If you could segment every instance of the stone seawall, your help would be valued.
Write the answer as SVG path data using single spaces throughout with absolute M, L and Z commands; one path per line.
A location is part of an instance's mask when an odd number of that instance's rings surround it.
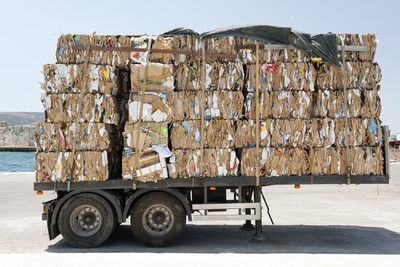
M 16 126 L 8 126 L 0 127 L 0 147 L 33 147 L 35 146 L 34 141 L 34 125 L 20 125 Z

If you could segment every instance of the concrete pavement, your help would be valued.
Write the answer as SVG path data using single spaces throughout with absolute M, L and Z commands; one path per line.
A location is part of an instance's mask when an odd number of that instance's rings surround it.
M 267 214 L 263 214 L 264 231 L 267 238 L 265 242 L 252 242 L 253 232 L 243 232 L 238 229 L 241 222 L 223 223 L 188 223 L 183 236 L 179 243 L 172 247 L 164 248 L 152 248 L 144 247 L 136 241 L 131 233 L 129 224 L 123 224 L 119 228 L 103 246 L 93 249 L 72 249 L 60 236 L 52 241 L 48 241 L 46 223 L 41 220 L 41 202 L 54 198 L 54 193 L 44 192 L 44 196 L 37 196 L 33 191 L 34 173 L 0 173 L 0 249 L 0 253 L 15 253 L 10 255 L 0 254 L 0 258 L 12 263 L 24 265 L 28 262 L 38 264 L 61 258 L 71 260 L 100 258 L 98 252 L 107 253 L 111 258 L 124 262 L 132 257 L 144 264 L 155 263 L 163 258 L 166 263 L 178 262 L 187 257 L 193 260 L 192 265 L 198 266 L 224 259 L 231 259 L 233 265 L 241 263 L 245 259 L 253 261 L 257 259 L 269 266 L 284 263 L 291 265 L 331 265 L 356 262 L 361 265 L 380 264 L 396 266 L 400 261 L 400 163 L 391 163 L 391 183 L 387 185 L 308 185 L 296 190 L 291 186 L 271 186 L 264 189 L 276 225 L 271 227 Z M 100 262 L 104 264 L 109 261 L 105 260 Z M 153 258 L 147 255 L 158 255 Z M 62 260 L 59 264 L 67 264 Z

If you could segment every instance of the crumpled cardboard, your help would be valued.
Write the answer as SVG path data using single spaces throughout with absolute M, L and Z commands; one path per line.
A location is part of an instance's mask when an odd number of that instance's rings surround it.
M 379 147 L 351 147 L 350 151 L 351 175 L 383 175 L 383 162 L 384 164 L 382 149 Z M 313 169 L 315 175 L 324 174 L 346 174 L 346 149 L 342 147 L 343 148 L 314 148 L 314 162 Z
M 86 151 L 84 152 L 77 152 L 72 163 L 70 157 L 72 156 L 72 152 L 37 152 L 35 156 L 35 164 L 36 182 L 66 182 L 68 179 L 68 175 L 71 164 L 73 164 L 73 167 L 71 175 L 71 182 L 92 181 L 104 181 L 110 178 L 114 178 L 120 177 L 121 167 L 120 152 L 110 152 L 104 151 L 102 152 Z
M 300 176 L 309 174 L 308 154 L 305 149 L 299 148 L 260 148 L 260 176 L 283 176 L 296 175 Z M 241 150 L 241 174 L 245 176 L 256 176 L 256 161 L 257 157 L 256 148 L 245 148 Z
M 120 93 L 120 89 L 127 88 L 127 80 L 121 78 L 123 70 L 110 66 L 88 64 L 87 76 L 83 77 L 84 73 L 84 64 L 47 64 L 43 66 L 44 82 L 42 88 L 46 93 L 55 93 L 59 94 L 68 93 L 99 93 L 104 94 L 117 95 Z
M 309 62 L 310 58 L 306 54 L 304 51 L 297 49 L 264 49 L 264 45 L 260 45 L 259 59 L 261 64 L 268 63 L 288 63 L 305 62 Z M 238 57 L 240 61 L 244 64 L 256 64 L 256 58 L 254 50 L 250 49 L 239 49 L 238 52 Z M 237 45 L 251 46 L 255 46 L 255 40 L 241 37 L 235 37 Z
M 204 169 L 200 171 L 200 163 L 201 149 L 172 149 L 173 156 L 169 160 L 168 168 L 169 176 L 172 178 L 183 178 L 204 176 L 205 177 L 238 176 L 239 159 L 238 159 L 235 151 L 231 149 L 204 149 L 204 158 L 203 165 Z
M 309 125 L 310 129 L 308 131 L 310 135 L 310 145 L 314 147 L 329 147 L 333 146 L 340 147 L 345 147 L 345 119 L 339 118 L 341 119 L 312 119 L 311 125 Z M 378 146 L 382 145 L 382 134 L 379 119 L 373 118 L 352 118 L 348 120 L 348 125 L 349 131 L 348 135 L 349 139 L 349 146 L 353 147 L 366 146 Z
M 150 150 L 152 146 L 158 145 L 162 145 L 168 147 L 168 123 L 146 122 L 142 122 L 139 129 L 139 123 L 137 122 L 135 123 L 126 123 L 125 128 L 123 133 L 124 141 L 124 148 L 131 148 L 137 151 L 146 151 Z M 136 138 L 139 138 L 139 147 L 136 147 Z
M 82 100 L 79 99 L 80 94 L 48 94 L 43 97 L 42 101 L 45 111 L 45 121 L 54 123 L 63 122 L 84 122 L 105 123 L 119 125 L 120 121 L 119 105 L 117 97 L 98 94 L 84 94 Z
M 210 120 L 205 120 L 203 136 L 204 144 L 204 148 L 234 148 L 234 143 L 235 129 L 233 120 L 225 120 L 214 119 Z M 187 121 L 175 122 L 172 123 L 170 139 L 172 148 L 175 149 L 201 148 L 201 120 L 185 120 Z
M 142 110 L 142 120 L 147 121 L 160 122 L 171 121 L 173 112 L 174 105 L 173 98 L 171 97 L 174 93 L 167 94 L 165 93 L 147 92 L 143 94 L 141 93 L 131 92 L 130 97 L 128 104 L 129 122 L 134 122 L 139 120 L 141 106 L 141 102 L 143 101 Z
M 131 64 L 131 92 L 136 91 L 162 92 L 169 92 L 173 91 L 174 87 L 173 65 L 169 64 L 153 63 L 147 64 L 147 74 L 146 71 L 146 65 L 138 64 Z
M 310 118 L 312 113 L 312 106 L 313 92 L 305 91 L 272 91 L 270 92 L 266 91 L 260 93 L 260 119 L 277 118 L 275 119 L 284 118 Z M 256 106 L 254 93 L 249 93 L 246 97 L 244 112 L 245 112 L 245 117 L 255 119 L 256 116 L 255 111 Z
M 204 118 L 209 119 L 213 118 L 220 119 L 236 119 L 242 117 L 243 101 L 244 98 L 242 92 L 223 90 L 221 91 L 213 91 L 205 93 L 204 106 Z M 200 111 L 201 105 L 199 93 L 184 91 L 186 92 L 176 92 L 167 95 L 167 102 L 171 103 L 173 120 L 179 121 L 186 120 L 201 119 L 201 115 Z
M 132 149 L 128 148 L 123 149 L 122 162 L 122 179 L 134 179 L 138 181 L 144 182 L 148 182 L 150 181 L 155 182 L 158 180 L 168 178 L 168 172 L 166 162 L 166 157 L 156 151 L 136 152 Z
M 86 49 L 80 50 L 75 50 L 73 46 L 80 45 L 86 46 L 89 42 L 91 46 L 96 45 L 96 47 L 121 47 L 142 48 L 147 49 L 149 40 L 151 40 L 151 48 L 158 49 L 172 49 L 173 40 L 169 37 L 144 35 L 140 36 L 108 35 L 96 35 L 94 40 L 88 35 L 78 35 L 66 34 L 60 36 L 58 40 L 56 53 L 57 63 L 68 64 L 76 64 L 83 63 L 86 58 Z M 108 65 L 127 66 L 131 63 L 146 63 L 147 52 L 130 52 L 118 50 L 91 50 L 89 56 L 89 62 L 93 64 Z M 171 53 L 150 53 L 150 61 L 152 62 L 171 63 L 172 57 Z
M 317 73 L 312 63 L 273 63 L 271 64 L 261 64 L 260 80 L 261 84 L 260 91 L 285 90 L 297 90 L 314 91 L 316 82 Z M 253 65 L 247 65 L 246 72 L 246 80 L 247 78 L 246 87 L 248 92 L 255 92 L 256 74 L 256 65 L 252 64 Z
M 215 61 L 206 63 L 206 69 L 205 90 L 236 90 L 241 91 L 244 84 L 244 72 L 242 63 L 236 62 L 222 62 Z M 175 78 L 177 85 L 177 90 L 201 90 L 201 71 L 202 63 L 196 62 L 182 64 L 178 64 L 175 71 Z
M 373 61 L 375 55 L 377 44 L 376 38 L 375 34 L 338 34 L 337 37 L 339 46 L 341 44 L 341 40 L 344 40 L 344 44 L 350 46 L 354 45 L 359 46 L 366 46 L 368 49 L 368 51 L 345 51 L 346 56 L 345 57 L 346 61 Z M 338 56 L 340 62 L 341 59 L 341 51 L 338 51 Z
M 382 77 L 381 70 L 380 66 L 376 63 L 368 62 L 346 62 L 346 73 L 345 77 L 347 86 L 348 89 L 352 88 L 357 89 L 379 89 L 379 83 Z M 327 64 L 321 64 L 318 69 L 317 84 L 318 89 L 334 89 L 336 90 L 343 89 L 343 74 L 342 69 L 343 68 Z
M 173 36 L 172 45 L 173 50 L 180 50 L 194 52 L 198 52 L 200 47 L 200 42 L 196 36 L 190 34 L 187 34 L 183 35 L 175 35 Z M 180 63 L 191 62 L 195 60 L 199 60 L 197 56 L 181 54 L 172 54 L 173 59 L 176 63 Z
M 260 121 L 260 147 L 306 147 L 309 142 L 309 121 L 301 119 L 268 119 L 266 120 Z M 257 128 L 254 120 L 244 120 L 239 122 L 238 120 L 235 137 L 235 148 L 256 147 L 256 132 Z
M 269 119 L 260 121 L 260 147 L 302 147 L 306 148 L 313 147 L 328 147 L 336 146 L 338 147 L 345 146 L 345 121 L 343 118 L 335 119 L 326 119 L 313 118 L 311 119 Z M 349 135 L 349 146 L 382 146 L 382 135 L 379 119 L 373 118 L 353 118 L 348 119 Z M 256 125 L 254 120 L 243 120 L 237 122 L 235 137 L 235 148 L 256 147 Z
M 35 143 L 37 151 L 41 152 L 43 151 L 48 152 L 71 151 L 75 142 L 78 141 L 76 147 L 76 151 L 107 151 L 109 152 L 122 150 L 121 141 L 121 133 L 117 126 L 109 124 L 99 123 L 79 123 L 79 132 L 77 123 L 37 123 L 35 126 Z M 76 130 L 76 141 L 73 137 Z
M 365 90 L 351 89 L 347 91 L 349 114 L 350 117 L 375 118 L 379 118 L 381 110 L 381 103 L 377 90 Z M 313 116 L 318 117 L 341 118 L 345 117 L 343 104 L 344 100 L 342 91 L 324 90 L 318 90 L 315 96 L 314 103 Z

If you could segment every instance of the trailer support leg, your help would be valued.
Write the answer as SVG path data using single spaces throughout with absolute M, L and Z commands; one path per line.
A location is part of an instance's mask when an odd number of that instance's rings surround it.
M 262 215 L 260 219 L 261 220 L 256 220 L 255 223 L 255 235 L 254 240 L 259 241 L 263 241 L 266 239 L 262 231 L 262 219 L 261 221 Z M 260 186 L 256 186 L 254 190 L 254 200 L 256 203 L 260 203 L 261 201 L 261 188 Z M 260 215 L 262 214 L 260 209 Z
M 251 201 L 251 196 L 252 194 L 251 189 L 252 188 L 239 186 L 239 190 L 240 202 L 243 202 L 243 199 L 246 203 L 250 203 Z M 251 220 L 246 220 L 246 221 L 239 230 L 250 231 L 254 230 L 254 226 L 251 222 Z M 245 214 L 247 215 L 251 214 L 251 209 L 245 209 Z
M 238 194 L 241 196 L 241 203 L 243 198 L 246 201 L 244 202 L 250 203 L 252 200 L 252 192 L 251 188 L 247 187 L 244 187 L 240 186 L 240 191 L 242 191 Z M 242 225 L 241 230 L 247 231 L 251 231 L 254 230 L 254 226 L 251 222 L 251 220 L 246 220 L 244 224 Z M 251 214 L 251 209 L 245 209 L 245 214 L 247 215 Z

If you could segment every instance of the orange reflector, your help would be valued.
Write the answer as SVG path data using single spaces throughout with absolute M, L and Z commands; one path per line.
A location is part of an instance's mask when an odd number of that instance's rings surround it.
M 209 190 L 214 191 L 216 190 L 216 187 L 210 187 Z
M 295 184 L 294 187 L 296 189 L 300 189 L 300 184 Z
M 43 191 L 37 191 L 36 194 L 39 195 L 43 195 Z

